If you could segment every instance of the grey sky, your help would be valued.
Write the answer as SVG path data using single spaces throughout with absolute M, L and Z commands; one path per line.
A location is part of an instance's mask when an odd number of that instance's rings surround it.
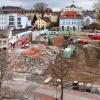
M 31 9 L 35 3 L 40 2 L 44 2 L 48 4 L 48 7 L 50 7 L 54 9 L 61 9 L 68 5 L 72 4 L 72 2 L 73 0 L 0 0 L 0 6 L 4 6 L 2 5 L 8 6 L 6 5 L 15 6 L 20 6 L 20 4 L 23 8 L 30 9 Z M 75 2 L 76 5 L 85 9 L 93 9 L 93 4 L 97 1 L 95 0 L 74 0 Z

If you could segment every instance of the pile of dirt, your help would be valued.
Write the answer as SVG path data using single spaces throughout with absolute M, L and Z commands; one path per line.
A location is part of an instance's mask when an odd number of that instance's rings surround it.
M 92 83 L 97 81 L 100 80 L 100 72 L 99 63 L 98 65 L 99 58 L 96 56 L 100 54 L 96 51 L 96 49 L 92 47 L 83 48 L 83 46 L 77 46 L 76 49 L 76 53 L 74 57 L 75 58 L 72 58 L 73 63 L 73 67 L 69 73 L 69 79 L 74 80 L 76 80 L 88 83 L 88 82 Z
M 98 64 L 98 62 L 100 59 L 98 58 L 99 52 L 97 52 L 95 48 L 91 47 L 85 48 L 81 45 L 76 45 L 76 51 L 73 58 L 70 59 L 71 62 L 72 60 L 72 68 L 70 70 L 68 74 L 65 78 L 65 80 L 74 81 L 76 80 L 82 82 L 87 83 L 91 83 L 98 82 L 99 85 L 100 83 L 99 84 L 100 80 L 99 82 L 100 79 L 100 68 Z M 47 69 L 50 70 L 50 68 Z M 49 72 L 48 74 L 50 74 Z
M 29 50 L 23 52 L 24 55 L 31 57 L 40 52 L 40 49 L 36 48 L 33 48 Z

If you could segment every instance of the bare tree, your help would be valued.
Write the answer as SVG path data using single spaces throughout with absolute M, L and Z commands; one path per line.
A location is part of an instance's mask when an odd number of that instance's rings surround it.
M 38 2 L 40 3 L 36 3 L 34 6 L 34 10 L 37 12 L 42 14 L 42 17 L 44 17 L 44 14 L 47 9 L 47 4 L 42 2 Z
M 50 67 L 49 65 L 51 72 L 52 76 L 61 80 L 60 84 L 61 86 L 61 100 L 63 100 L 63 82 L 65 78 L 66 76 L 67 78 L 68 73 L 71 68 L 72 64 L 71 66 L 71 62 L 64 58 L 62 54 L 59 54 L 54 62 L 50 63 Z
M 7 55 L 6 50 L 4 50 L 0 52 L 0 100 L 1 100 L 2 96 L 2 83 L 4 79 L 6 72 L 8 68 L 8 61 L 7 57 L 8 59 Z

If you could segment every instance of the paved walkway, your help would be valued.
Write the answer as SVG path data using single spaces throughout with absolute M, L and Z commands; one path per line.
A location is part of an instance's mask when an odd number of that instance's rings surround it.
M 4 84 L 2 85 L 7 86 L 8 86 L 16 90 L 22 91 L 22 93 L 24 97 L 28 97 L 29 99 L 27 100 L 55 100 L 56 96 L 58 99 L 59 100 L 60 100 L 60 88 L 58 87 L 56 92 L 56 87 L 52 87 L 47 85 L 41 84 L 40 84 L 33 82 L 24 81 L 22 80 L 23 81 L 18 80 L 20 81 L 16 81 L 4 82 Z M 64 100 L 100 100 L 100 96 L 98 95 L 92 94 L 85 92 L 81 92 L 72 90 L 64 89 Z
M 35 89 L 33 91 L 32 95 L 34 98 L 35 96 L 35 100 L 38 100 L 39 99 L 40 100 L 55 100 L 56 96 L 56 88 L 42 85 L 40 85 Z M 98 95 L 92 94 L 85 92 L 81 92 L 72 90 L 64 89 L 64 100 L 100 100 L 100 96 Z M 60 100 L 60 90 L 58 87 L 57 92 L 57 94 L 58 100 Z M 39 98 L 37 99 L 36 98 Z

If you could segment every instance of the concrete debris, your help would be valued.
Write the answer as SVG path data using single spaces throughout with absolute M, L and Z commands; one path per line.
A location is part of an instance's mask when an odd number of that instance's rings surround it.
M 40 45 L 38 44 L 36 45 L 30 49 L 29 47 L 27 50 L 25 50 L 20 52 L 16 52 L 16 49 L 13 53 L 12 51 L 11 54 L 12 52 L 11 57 L 10 59 L 12 60 L 11 64 L 14 71 L 27 73 L 36 74 L 43 74 L 45 69 L 46 69 L 50 61 L 54 60 L 56 57 L 57 53 L 56 53 L 55 54 L 56 50 L 58 50 L 57 52 L 59 52 L 59 48 L 57 49 L 57 46 L 55 51 L 55 46 L 52 50 L 51 46 L 50 48 L 43 45 Z M 37 50 L 39 51 L 34 53 L 34 51 L 35 51 Z

